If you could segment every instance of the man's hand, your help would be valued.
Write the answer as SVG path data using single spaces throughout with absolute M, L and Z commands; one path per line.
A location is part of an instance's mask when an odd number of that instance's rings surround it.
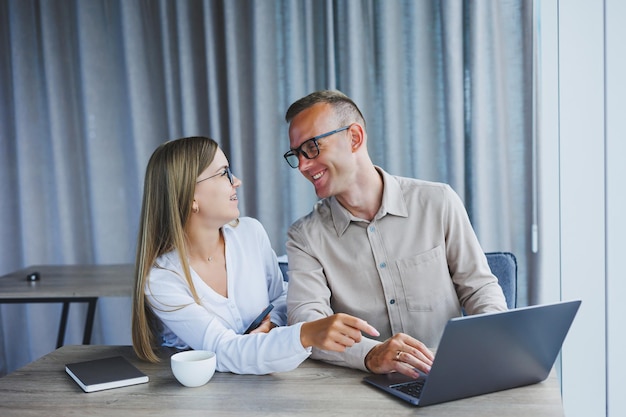
M 363 332 L 375 337 L 379 335 L 378 331 L 365 321 L 356 317 L 341 313 L 338 313 L 328 317 L 310 322 L 304 323 L 301 328 L 301 342 L 304 347 L 308 347 L 312 346 L 319 349 L 343 352 L 347 348 L 361 341 Z
M 406 334 L 398 333 L 370 350 L 365 359 L 365 365 L 371 372 L 381 374 L 396 371 L 413 378 L 418 378 L 419 374 L 415 369 L 428 373 L 432 365 L 434 357 L 433 353 L 421 342 Z

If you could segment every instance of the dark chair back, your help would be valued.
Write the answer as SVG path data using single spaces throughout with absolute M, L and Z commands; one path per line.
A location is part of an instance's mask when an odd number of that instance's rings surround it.
M 492 272 L 498 279 L 498 281 L 503 290 L 507 305 L 510 310 L 517 306 L 517 263 L 516 258 L 511 252 L 490 252 L 486 254 L 487 260 Z
M 287 273 L 288 269 L 288 262 L 283 262 L 279 261 L 279 266 L 281 270 L 283 277 L 284 281 L 288 282 L 288 277 Z

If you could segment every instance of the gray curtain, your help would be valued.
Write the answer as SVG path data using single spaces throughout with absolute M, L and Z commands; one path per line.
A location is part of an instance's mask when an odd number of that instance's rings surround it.
M 289 145 L 283 115 L 290 102 L 317 89 L 340 89 L 352 97 L 365 113 L 373 161 L 393 174 L 447 182 L 462 196 L 485 251 L 513 251 L 519 260 L 519 306 L 532 302 L 533 283 L 529 278 L 534 262 L 530 249 L 531 193 L 532 2 L 523 0 L 475 1 L 447 0 L 298 0 L 149 1 L 129 0 L 0 0 L 0 275 L 36 264 L 86 264 L 131 263 L 133 259 L 145 164 L 155 147 L 166 140 L 193 135 L 208 135 L 221 143 L 236 175 L 243 179 L 240 201 L 242 214 L 258 218 L 266 227 L 278 255 L 283 253 L 288 224 L 309 211 L 316 199 L 312 186 L 281 158 Z M 54 349 L 60 305 L 0 305 L 0 374 L 9 372 Z M 130 298 L 102 299 L 98 304 L 93 344 L 130 344 Z M 66 343 L 81 343 L 85 307 L 72 305 Z

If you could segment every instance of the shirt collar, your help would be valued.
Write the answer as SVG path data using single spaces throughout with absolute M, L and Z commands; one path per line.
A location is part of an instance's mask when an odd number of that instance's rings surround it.
M 383 180 L 383 190 L 382 203 L 375 217 L 375 220 L 382 218 L 388 214 L 401 217 L 408 217 L 408 211 L 402 191 L 397 179 L 376 165 L 375 168 L 379 173 Z M 329 204 L 333 223 L 337 233 L 340 237 L 346 230 L 351 222 L 367 222 L 366 220 L 355 217 L 346 209 L 342 206 L 334 196 L 329 198 Z

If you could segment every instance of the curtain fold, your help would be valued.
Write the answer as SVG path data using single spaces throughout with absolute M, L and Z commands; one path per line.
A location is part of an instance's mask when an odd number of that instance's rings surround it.
M 485 251 L 513 251 L 520 264 L 518 305 L 528 304 L 528 271 L 532 262 L 530 253 L 531 49 L 531 2 L 523 0 L 477 1 L 278 0 L 274 1 L 234 0 L 143 1 L 137 0 L 5 0 L 0 2 L 0 201 L 0 275 L 35 264 L 133 263 L 145 166 L 153 150 L 164 141 L 184 136 L 207 135 L 219 141 L 243 185 L 239 192 L 241 214 L 258 218 L 265 225 L 277 255 L 283 254 L 287 227 L 310 209 L 317 199 L 310 184 L 281 157 L 289 146 L 284 113 L 291 102 L 317 89 L 340 89 L 353 98 L 365 114 L 372 161 L 393 174 L 449 183 L 462 196 Z M 0 374 L 8 372 L 54 349 L 59 305 L 0 305 Z M 97 309 L 93 343 L 130 344 L 130 299 L 100 299 Z M 66 343 L 81 343 L 85 307 L 72 305 Z

